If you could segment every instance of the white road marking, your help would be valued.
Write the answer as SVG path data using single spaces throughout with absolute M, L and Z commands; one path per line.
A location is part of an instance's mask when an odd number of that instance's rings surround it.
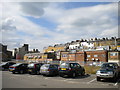
M 120 79 L 113 85 L 117 86 L 115 85 L 119 85 L 118 84 L 120 80 Z
M 45 78 L 43 79 L 47 79 L 49 78 Z
M 96 80 L 96 78 L 92 80 L 86 83 L 88 83 L 88 84 Z
M 68 81 L 68 83 L 80 83 L 78 82 Z

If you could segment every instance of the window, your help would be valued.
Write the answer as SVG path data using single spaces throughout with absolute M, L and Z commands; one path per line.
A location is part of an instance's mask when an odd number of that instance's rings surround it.
M 75 55 L 69 55 L 69 57 L 75 57 Z
M 112 52 L 111 51 L 110 56 L 117 56 L 117 52 Z
M 67 54 L 63 54 L 62 57 L 67 57 Z
M 71 68 L 76 67 L 80 67 L 80 65 L 76 63 L 71 63 L 70 66 Z
M 94 55 L 94 57 L 98 57 L 98 55 Z
M 90 55 L 87 55 L 87 57 L 90 57 Z

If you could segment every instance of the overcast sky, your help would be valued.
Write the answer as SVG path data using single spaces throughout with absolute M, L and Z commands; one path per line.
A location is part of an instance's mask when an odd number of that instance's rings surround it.
M 0 22 L 0 26 L 2 33 L 2 43 L 8 45 L 8 48 L 12 50 L 14 48 L 20 47 L 25 43 L 29 44 L 30 45 L 30 49 L 37 48 L 41 51 L 45 46 L 57 44 L 61 43 L 65 43 L 69 42 L 73 40 L 78 40 L 82 38 L 84 39 L 88 39 L 96 37 L 98 38 L 109 37 L 115 36 L 118 37 L 118 9 L 118 3 L 98 2 L 84 2 L 86 3 L 80 2 L 63 2 L 65 3 L 59 2 L 55 3 L 51 2 L 23 2 L 13 2 L 15 3 L 9 2 L 10 3 L 3 2 L 5 3 L 0 3 L 0 10 L 2 10 L 2 14 L 0 17 L 2 16 L 2 22 Z

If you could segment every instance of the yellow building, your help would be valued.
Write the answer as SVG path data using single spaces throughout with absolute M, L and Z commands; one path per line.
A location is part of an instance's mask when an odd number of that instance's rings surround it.
M 24 60 L 33 61 L 41 61 L 50 60 L 54 60 L 55 58 L 55 54 L 53 53 L 29 53 L 24 55 Z
M 63 45 L 56 45 L 54 46 L 50 46 L 45 49 L 44 48 L 44 52 L 49 52 L 60 51 L 64 51 L 65 50 L 65 46 Z
M 102 39 L 94 41 L 94 47 L 105 46 L 110 46 L 110 49 L 114 50 L 120 47 L 120 38 L 113 38 L 109 39 L 104 39 L 106 40 Z

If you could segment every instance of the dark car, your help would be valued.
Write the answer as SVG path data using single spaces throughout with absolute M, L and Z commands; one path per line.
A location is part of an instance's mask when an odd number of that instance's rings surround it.
M 8 70 L 10 68 L 8 67 L 12 65 L 17 63 L 14 62 L 2 62 L 4 63 L 0 64 L 0 70 Z
M 72 63 L 68 62 L 70 63 L 62 63 L 59 68 L 59 74 L 62 78 L 63 77 L 67 75 L 69 77 L 75 77 L 79 75 L 85 75 L 85 70 L 82 66 L 81 67 L 79 63 Z
M 13 73 L 13 74 L 17 72 L 17 73 L 24 74 L 22 73 L 27 73 L 28 69 L 28 64 L 26 63 L 19 63 L 15 64 L 9 67 L 9 71 Z
M 58 75 L 58 69 L 59 65 L 55 64 L 45 64 L 43 65 L 42 65 L 40 69 L 40 73 L 43 75 L 49 76 L 53 75 L 51 76 L 55 75 Z
M 97 81 L 100 81 L 102 79 L 110 79 L 114 81 L 120 76 L 120 68 L 117 63 L 103 63 L 100 69 L 100 70 L 97 71 L 96 75 Z
M 42 63 L 32 63 L 28 65 L 28 73 L 31 74 L 40 74 L 40 67 L 44 64 Z

